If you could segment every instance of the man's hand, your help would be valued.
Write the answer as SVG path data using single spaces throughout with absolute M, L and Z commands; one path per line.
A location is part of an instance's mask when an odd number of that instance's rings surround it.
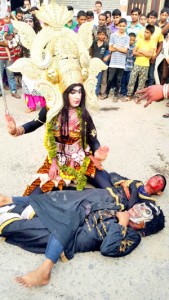
M 141 97 L 139 97 L 139 100 L 143 100 L 143 99 L 147 100 L 146 104 L 143 106 L 146 107 L 153 102 L 157 102 L 163 99 L 164 99 L 163 91 L 163 87 L 160 85 L 152 85 L 154 86 L 150 86 L 144 89 L 137 91 L 135 94 L 139 95 L 140 93 Z
M 7 123 L 7 127 L 9 134 L 14 135 L 16 134 L 16 124 L 13 117 L 8 114 L 5 115 L 5 116 Z
M 128 187 L 126 187 L 124 182 L 123 181 L 120 185 L 122 186 L 126 196 L 129 201 L 130 199 L 130 192 Z

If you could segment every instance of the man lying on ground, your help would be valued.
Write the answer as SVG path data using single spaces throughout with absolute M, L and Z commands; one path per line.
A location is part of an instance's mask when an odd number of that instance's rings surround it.
M 28 287 L 48 284 L 51 272 L 54 265 L 60 257 L 64 259 L 71 259 L 77 252 L 100 251 L 102 255 L 113 257 L 119 257 L 130 254 L 138 245 L 141 239 L 140 234 L 135 230 L 140 230 L 144 236 L 156 233 L 164 228 L 164 216 L 162 210 L 157 206 L 145 195 L 145 199 L 140 199 L 140 203 L 136 204 L 126 212 L 119 211 L 126 206 L 121 195 L 115 194 L 113 190 L 94 189 L 81 191 L 66 191 L 52 192 L 42 195 L 27 197 L 9 197 L 1 196 L 0 221 L 0 228 L 1 236 L 5 237 L 7 242 L 20 247 L 26 250 L 36 253 L 45 253 L 46 259 L 38 269 L 24 276 L 17 277 L 16 281 Z M 147 184 L 152 193 L 157 193 L 164 190 L 166 182 L 161 175 L 157 175 L 151 178 Z M 116 174 L 117 179 L 119 175 Z

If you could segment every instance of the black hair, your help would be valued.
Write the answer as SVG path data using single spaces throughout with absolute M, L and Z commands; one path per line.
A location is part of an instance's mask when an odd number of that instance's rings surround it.
M 38 33 L 42 28 L 40 22 L 36 16 L 37 15 L 32 14 L 34 25 L 33 30 L 34 28 L 35 33 Z
M 146 206 L 147 206 L 152 210 L 153 218 L 151 221 L 147 222 L 145 222 L 145 227 L 142 229 L 141 230 L 142 235 L 145 236 L 146 236 L 157 233 L 162 230 L 165 226 L 165 217 L 162 210 L 157 206 L 153 204 L 152 206 L 150 202 L 149 204 L 147 200 L 146 202 Z M 156 210 L 154 206 L 158 209 L 158 213 Z
M 80 18 L 82 16 L 86 16 L 86 15 L 85 11 L 82 10 L 78 12 L 77 17 L 78 18 Z
M 121 11 L 118 9 L 114 9 L 112 12 L 112 16 L 121 16 Z
M 148 24 L 148 26 L 147 24 L 145 28 L 149 31 L 150 31 L 152 35 L 155 31 L 155 26 Z
M 160 11 L 160 15 L 161 14 L 165 12 L 168 14 L 169 14 L 169 8 L 165 7 Z
M 69 93 L 77 86 L 81 88 L 82 95 L 81 100 L 79 107 L 81 108 L 82 114 L 82 119 L 81 117 L 82 125 L 82 130 L 81 134 L 82 140 L 82 144 L 83 148 L 84 148 L 86 137 L 86 124 L 89 124 L 91 119 L 89 114 L 85 106 L 85 99 L 86 95 L 84 87 L 81 83 L 75 83 L 77 84 L 72 84 L 64 91 L 63 96 L 64 107 L 62 109 L 60 113 L 61 117 L 61 137 L 64 142 L 66 142 L 69 138 L 69 115 L 68 117 L 69 109 Z
M 146 14 L 142 13 L 141 15 L 140 13 L 140 19 L 142 16 L 146 17 Z
M 105 13 L 101 13 L 101 15 L 100 13 L 98 17 L 102 16 L 106 16 L 105 17 L 107 21 L 107 15 Z
M 37 10 L 39 11 L 39 8 L 35 6 L 33 6 L 32 8 L 31 6 L 30 12 Z
M 153 176 L 159 176 L 163 179 L 164 183 L 164 186 L 162 190 L 161 191 L 163 192 L 166 186 L 167 182 L 165 176 L 161 174 L 156 174 Z
M 122 18 L 119 20 L 119 24 L 124 23 L 128 24 L 127 23 L 127 20 L 124 18 Z
M 108 11 L 108 10 L 104 12 L 107 16 L 108 13 L 111 17 L 111 11 Z
M 71 6 L 67 6 L 68 11 L 73 11 L 75 9 Z
M 130 33 L 129 34 L 130 37 L 135 37 L 136 39 L 136 34 L 134 32 L 132 32 Z
M 97 1 L 96 0 L 95 5 L 98 4 L 100 4 L 102 7 L 102 2 L 101 1 Z
M 93 17 L 94 19 L 94 15 L 93 11 L 88 10 L 86 13 L 86 17 Z
M 19 13 L 23 14 L 23 12 L 21 8 L 19 7 L 17 8 L 16 9 L 16 15 Z
M 139 12 L 138 13 L 139 16 L 141 14 L 141 10 L 137 7 L 134 7 L 131 11 L 131 14 L 135 12 Z
M 99 26 L 97 32 L 97 34 L 101 33 L 105 33 L 103 34 L 107 35 L 106 28 L 106 26 Z
M 147 14 L 147 18 L 151 17 L 149 16 L 154 16 L 156 19 L 158 16 L 158 15 L 156 11 L 153 10 L 151 11 Z

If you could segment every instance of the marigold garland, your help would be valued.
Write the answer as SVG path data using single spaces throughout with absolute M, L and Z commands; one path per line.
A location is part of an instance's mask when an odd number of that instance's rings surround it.
M 58 166 L 61 171 L 60 174 L 61 177 L 67 179 L 73 180 L 74 178 L 77 182 L 77 186 L 76 189 L 78 190 L 82 190 L 86 186 L 87 178 L 85 175 L 86 172 L 90 162 L 90 158 L 86 156 L 84 159 L 83 164 L 81 165 L 79 170 L 77 170 L 71 167 L 66 165 L 60 166 L 58 162 L 57 163 Z M 54 126 L 58 117 L 58 114 L 57 116 L 53 118 L 50 122 L 46 123 L 46 130 L 44 140 L 44 144 L 48 152 L 48 158 L 50 164 L 52 162 L 52 158 L 57 158 L 57 148 L 54 133 Z M 80 107 L 79 106 L 76 110 L 79 121 L 80 127 L 80 133 L 82 133 L 82 111 Z M 86 122 L 85 125 L 85 133 L 84 148 L 86 149 L 87 146 L 86 141 Z M 82 148 L 82 135 L 80 135 L 80 144 Z

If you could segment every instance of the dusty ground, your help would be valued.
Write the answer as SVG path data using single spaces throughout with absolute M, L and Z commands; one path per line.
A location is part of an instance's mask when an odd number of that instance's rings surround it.
M 103 300 L 119 299 L 123 300 L 132 299 L 143 300 L 157 299 L 164 300 L 169 299 L 169 220 L 169 193 L 167 187 L 164 195 L 158 198 L 158 202 L 164 210 L 166 217 L 166 228 L 158 234 L 147 238 L 143 238 L 142 242 L 134 252 L 127 257 L 116 259 L 106 258 L 97 253 L 77 254 L 73 260 L 65 264 L 59 262 L 55 268 L 48 286 L 41 288 L 33 288 L 29 290 L 16 284 L 13 280 L 15 276 L 23 274 L 34 269 L 43 261 L 43 256 L 28 253 L 18 248 L 2 243 L 0 245 L 0 276 L 1 296 L 2 300 L 15 299 L 19 300 L 36 299 L 45 299 L 84 300 L 96 299 Z M 161 117 L 168 110 L 165 106 L 166 101 L 155 103 L 144 110 L 143 104 L 137 105 L 132 102 L 124 103 L 120 102 L 116 103 L 110 99 L 100 102 L 101 112 L 93 116 L 98 132 L 99 139 L 103 145 L 109 145 L 111 150 L 108 158 L 105 164 L 105 168 L 110 171 L 115 171 L 130 178 L 145 180 L 154 173 L 160 172 L 169 177 L 169 120 Z M 16 138 L 9 136 L 6 129 L 2 99 L 0 97 L 0 164 L 1 168 L 0 177 L 0 192 L 10 195 L 21 195 L 26 185 L 30 180 L 31 176 L 42 163 L 46 153 L 43 144 L 44 127 L 31 134 Z M 30 120 L 35 117 L 36 113 L 24 114 L 25 106 L 23 99 L 18 100 L 11 97 L 7 92 L 7 98 L 10 111 L 19 125 Z

